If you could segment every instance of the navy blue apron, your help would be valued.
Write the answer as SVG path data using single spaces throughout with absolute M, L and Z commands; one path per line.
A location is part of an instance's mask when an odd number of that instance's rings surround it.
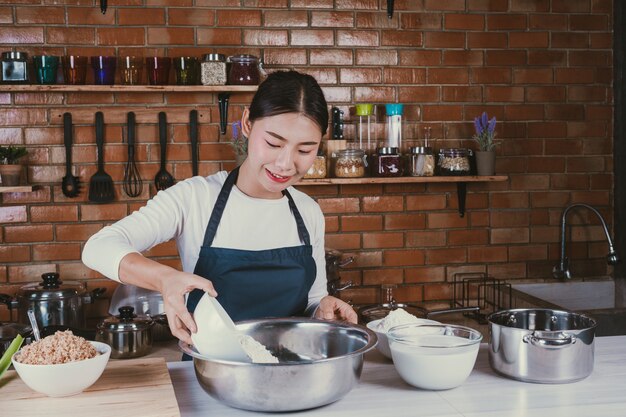
M 211 281 L 218 294 L 217 299 L 234 321 L 271 317 L 282 317 L 303 315 L 308 303 L 308 294 L 315 280 L 317 271 L 309 235 L 301 215 L 288 191 L 284 189 L 283 193 L 288 199 L 289 206 L 297 224 L 298 234 L 304 245 L 256 251 L 211 247 L 231 191 L 237 180 L 239 170 L 238 166 L 228 175 L 217 199 L 205 232 L 204 239 L 194 273 Z M 188 296 L 187 308 L 192 313 L 204 292 L 195 288 Z M 257 238 L 254 236 L 241 236 L 242 239 Z

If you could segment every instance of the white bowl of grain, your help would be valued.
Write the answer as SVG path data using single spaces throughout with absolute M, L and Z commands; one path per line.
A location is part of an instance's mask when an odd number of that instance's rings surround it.
M 99 379 L 105 368 L 111 354 L 111 347 L 104 343 L 89 341 L 68 332 L 59 332 L 24 347 L 13 355 L 12 363 L 16 371 L 25 384 L 33 390 L 51 397 L 61 397 L 74 395 L 80 393 L 92 385 Z

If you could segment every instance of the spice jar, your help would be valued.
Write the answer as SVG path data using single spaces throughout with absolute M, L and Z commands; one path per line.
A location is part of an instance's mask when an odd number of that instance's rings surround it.
M 438 165 L 439 175 L 447 176 L 466 175 L 470 175 L 470 161 L 468 149 L 462 148 L 449 148 L 445 149 L 440 149 L 439 153 L 437 167 Z
M 317 179 L 326 178 L 327 174 L 327 167 L 326 156 L 322 150 L 320 149 L 313 164 L 306 173 L 303 178 L 306 179 Z
M 24 52 L 14 52 L 10 51 L 8 52 L 3 52 L 1 60 L 2 62 L 2 69 L 1 82 L 7 84 L 22 84 L 28 82 L 28 65 L 27 54 Z
M 395 147 L 383 147 L 378 149 L 377 154 L 372 159 L 372 175 L 378 177 L 397 177 L 403 175 L 403 168 L 399 148 Z
M 344 149 L 339 151 L 334 170 L 335 176 L 341 178 L 353 178 L 364 177 L 366 168 L 365 159 L 365 152 L 361 149 Z
M 205 54 L 201 63 L 201 83 L 204 85 L 225 85 L 227 81 L 226 60 L 225 55 L 221 54 L 214 53 L 210 54 Z
M 433 176 L 435 169 L 435 160 L 432 147 L 419 146 L 410 148 L 409 173 L 412 176 Z
M 230 69 L 228 73 L 228 84 L 233 85 L 255 85 L 259 84 L 260 78 L 258 63 L 258 58 L 255 56 L 246 54 L 242 54 L 229 57 L 230 65 Z

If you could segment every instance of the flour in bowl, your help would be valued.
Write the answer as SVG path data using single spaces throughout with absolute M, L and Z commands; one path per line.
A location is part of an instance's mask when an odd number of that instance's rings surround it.
M 379 323 L 378 327 L 381 332 L 387 333 L 392 327 L 400 325 L 419 322 L 420 319 L 401 308 L 393 310 Z
M 273 355 L 264 345 L 257 341 L 249 335 L 241 335 L 239 340 L 242 347 L 246 354 L 249 356 L 253 363 L 279 363 L 278 358 Z

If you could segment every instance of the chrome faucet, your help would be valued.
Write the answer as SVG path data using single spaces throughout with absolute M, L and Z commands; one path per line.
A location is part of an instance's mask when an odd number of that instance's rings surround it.
M 607 263 L 610 265 L 615 265 L 620 261 L 616 252 L 605 221 L 599 211 L 590 205 L 579 203 L 570 205 L 564 209 L 561 219 L 561 256 L 559 264 L 553 267 L 553 277 L 559 279 L 571 279 L 571 273 L 569 269 L 569 260 L 566 255 L 566 216 L 570 209 L 577 207 L 584 207 L 590 210 L 597 215 L 601 222 L 609 245 L 609 252 L 607 256 Z

